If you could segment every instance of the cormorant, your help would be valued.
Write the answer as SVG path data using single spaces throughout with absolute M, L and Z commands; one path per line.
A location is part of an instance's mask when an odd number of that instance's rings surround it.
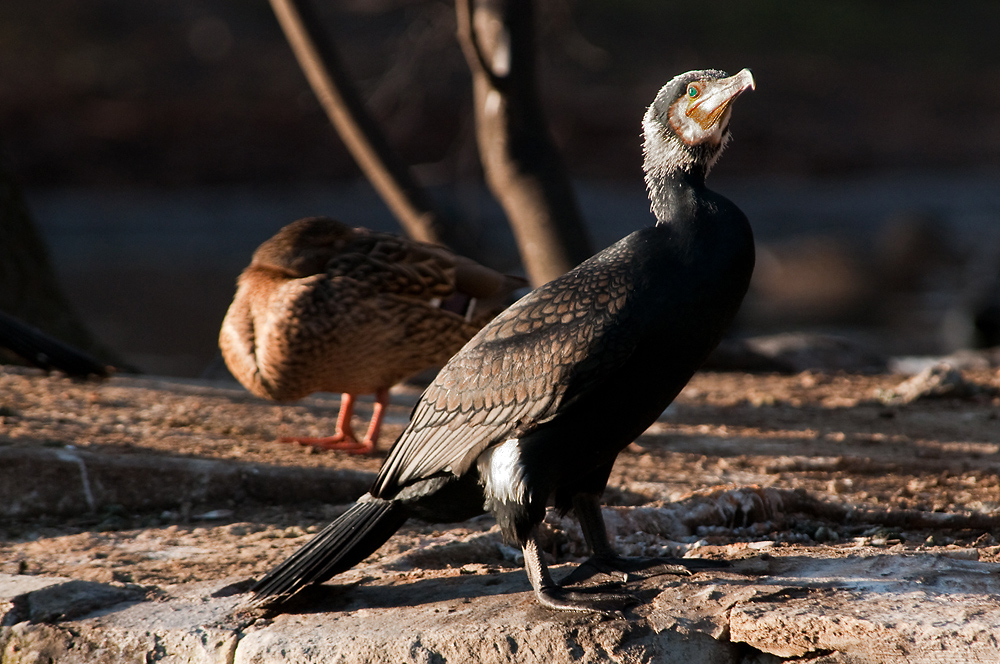
M 502 274 L 439 246 L 362 228 L 352 228 L 331 218 L 316 217 L 298 220 L 286 226 L 256 249 L 250 265 L 240 274 L 237 291 L 221 327 L 219 342 L 224 360 L 233 375 L 254 395 L 278 401 L 296 400 L 319 390 L 343 393 L 335 435 L 322 438 L 289 437 L 281 440 L 362 454 L 374 451 L 391 386 L 425 369 L 441 365 L 507 304 L 511 292 L 527 283 L 522 279 Z M 355 394 L 376 394 L 376 403 L 368 431 L 360 443 L 350 428 Z
M 539 552 L 535 533 L 550 501 L 561 510 L 574 509 L 594 555 L 569 577 L 574 580 L 597 572 L 646 570 L 650 563 L 619 558 L 608 541 L 599 502 L 617 455 L 659 417 L 715 346 L 733 319 L 748 288 L 754 262 L 754 244 L 747 218 L 732 202 L 705 187 L 705 178 L 728 139 L 731 103 L 755 82 L 746 68 L 732 77 L 714 69 L 678 75 L 661 89 L 644 117 L 644 169 L 657 225 L 633 233 L 562 276 L 528 294 L 487 325 L 449 361 L 415 406 L 410 424 L 393 446 L 369 493 L 253 587 L 255 605 L 286 597 L 309 584 L 321 582 L 355 565 L 384 543 L 411 515 L 437 521 L 458 520 L 491 510 L 505 539 L 523 548 L 526 571 L 539 603 L 553 609 L 600 612 L 607 597 L 591 602 L 553 582 Z

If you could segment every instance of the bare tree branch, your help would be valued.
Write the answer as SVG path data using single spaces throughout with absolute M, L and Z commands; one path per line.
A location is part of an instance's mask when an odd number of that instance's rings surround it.
M 445 243 L 464 253 L 465 247 L 456 246 L 457 229 L 451 229 L 443 220 L 423 188 L 418 184 L 407 166 L 398 159 L 388 145 L 375 121 L 370 116 L 306 0 L 269 0 L 298 61 L 321 105 L 346 146 L 367 178 L 373 185 L 410 237 L 421 241 Z
M 546 126 L 536 88 L 532 2 L 524 0 L 456 0 L 458 36 L 473 77 L 478 147 L 488 185 L 503 207 L 511 224 L 529 278 L 536 285 L 547 282 L 570 269 L 590 255 L 592 250 L 566 170 Z
M 922 528 L 935 529 L 971 529 L 989 531 L 1000 529 L 1000 516 L 971 511 L 966 513 L 952 513 L 907 509 L 876 509 L 865 507 L 856 507 L 820 500 L 801 490 L 779 490 L 785 511 L 798 511 L 834 521 L 850 524 L 877 524 L 885 527 L 918 529 Z

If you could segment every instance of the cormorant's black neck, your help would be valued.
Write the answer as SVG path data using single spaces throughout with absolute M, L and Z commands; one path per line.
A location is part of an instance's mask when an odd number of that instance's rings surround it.
M 697 206 L 697 198 L 705 189 L 706 170 L 695 163 L 690 170 L 672 169 L 668 171 L 655 171 L 647 172 L 646 179 L 652 210 L 657 220 L 657 225 L 670 223 L 677 219 L 695 219 Z

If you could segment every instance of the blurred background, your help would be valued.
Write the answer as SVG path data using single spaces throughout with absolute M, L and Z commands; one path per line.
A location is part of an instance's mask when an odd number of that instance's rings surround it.
M 732 145 L 711 175 L 710 186 L 731 198 L 748 214 L 758 238 L 758 269 L 737 330 L 745 335 L 800 330 L 839 334 L 887 355 L 929 354 L 1000 344 L 1000 3 L 872 2 L 547 0 L 537 3 L 540 89 L 550 127 L 570 169 L 593 240 L 599 248 L 652 221 L 642 180 L 640 120 L 662 83 L 689 68 L 752 69 L 758 88 L 735 105 Z M 265 0 L 35 0 L 0 4 L 0 155 L 16 176 L 70 302 L 100 341 L 143 372 L 180 376 L 200 376 L 215 358 L 217 333 L 240 271 L 257 245 L 285 224 L 304 215 L 329 215 L 353 225 L 399 231 L 397 224 L 354 165 L 313 96 Z M 469 72 L 456 41 L 453 4 L 429 0 L 338 0 L 315 4 L 347 68 L 392 144 L 441 201 L 462 216 L 490 265 L 517 271 L 517 252 L 502 213 L 484 189 L 475 145 Z

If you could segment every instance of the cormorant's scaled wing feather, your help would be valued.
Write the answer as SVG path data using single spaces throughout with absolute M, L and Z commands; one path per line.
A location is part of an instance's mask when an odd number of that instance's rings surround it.
M 490 444 L 508 436 L 521 423 L 533 423 L 543 420 L 560 394 L 560 381 L 556 374 L 543 377 L 545 381 L 529 386 L 527 382 L 488 385 L 490 377 L 504 374 L 504 359 L 517 359 L 495 355 L 481 345 L 472 352 L 465 353 L 447 366 L 448 372 L 429 386 L 414 412 L 409 427 L 394 447 L 376 482 L 379 490 L 395 488 L 442 473 L 460 474 L 466 470 L 478 454 Z
M 591 262 L 527 295 L 488 324 L 443 368 L 415 408 L 409 425 L 392 449 L 373 486 L 373 494 L 388 498 L 399 488 L 442 473 L 463 474 L 485 448 L 533 428 L 557 414 L 562 406 L 621 364 L 634 346 L 619 333 L 630 328 L 622 323 L 628 291 L 627 269 Z

